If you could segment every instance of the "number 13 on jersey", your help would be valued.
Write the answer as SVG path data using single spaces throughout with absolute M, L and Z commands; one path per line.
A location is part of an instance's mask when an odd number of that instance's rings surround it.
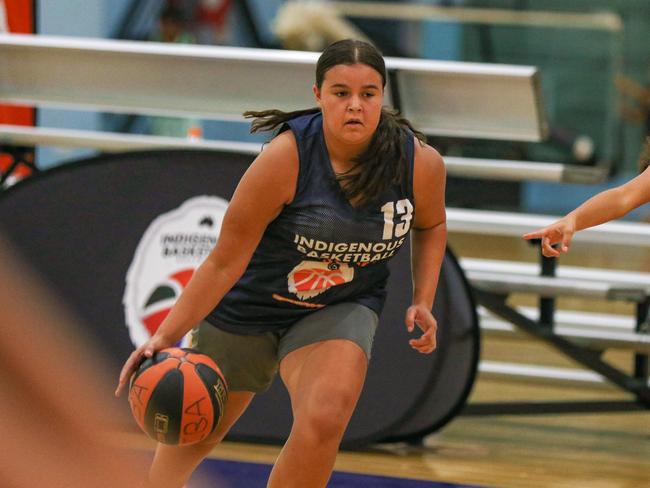
M 407 199 L 402 199 L 395 202 L 387 202 L 381 207 L 384 217 L 384 226 L 382 239 L 387 240 L 404 236 L 410 229 L 414 209 L 412 203 Z M 396 224 L 394 221 L 395 213 L 397 213 L 399 220 Z

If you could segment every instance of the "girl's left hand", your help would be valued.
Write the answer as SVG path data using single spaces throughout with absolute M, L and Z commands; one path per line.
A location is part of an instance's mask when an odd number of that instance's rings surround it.
M 435 350 L 437 344 L 436 340 L 437 322 L 428 308 L 422 305 L 412 305 L 407 310 L 405 319 L 405 323 L 409 332 L 413 332 L 416 324 L 424 333 L 418 338 L 409 340 L 409 345 L 414 349 L 423 354 L 428 354 Z
M 542 254 L 547 257 L 557 257 L 562 253 L 568 252 L 571 242 L 576 230 L 575 218 L 572 218 L 572 215 L 568 215 L 563 218 L 544 228 L 522 235 L 523 239 L 527 240 L 536 239 L 541 239 L 541 246 Z M 557 244 L 559 244 L 558 248 L 553 247 Z

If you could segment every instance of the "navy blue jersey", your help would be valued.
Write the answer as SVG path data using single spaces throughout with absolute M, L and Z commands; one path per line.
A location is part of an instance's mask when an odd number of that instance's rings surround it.
M 299 116 L 287 123 L 297 142 L 299 154 L 299 170 L 295 197 L 268 226 L 244 274 L 208 316 L 207 321 L 224 330 L 242 334 L 253 334 L 287 327 L 303 317 L 330 304 L 341 302 L 355 302 L 365 305 L 380 314 L 385 300 L 387 279 L 389 274 L 387 262 L 405 242 L 414 217 L 413 178 L 414 143 L 412 133 L 407 134 L 404 150 L 407 157 L 406 174 L 402 175 L 402 183 L 391 188 L 374 204 L 358 208 L 353 207 L 344 195 L 334 173 L 326 147 L 322 127 L 322 114 Z

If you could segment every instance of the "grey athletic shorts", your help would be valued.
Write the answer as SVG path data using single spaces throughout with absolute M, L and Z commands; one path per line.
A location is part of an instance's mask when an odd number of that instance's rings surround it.
M 205 321 L 201 322 L 192 332 L 192 347 L 213 358 L 219 366 L 227 381 L 230 391 L 249 391 L 259 393 L 267 390 L 270 386 L 282 360 L 287 354 L 301 347 L 330 339 L 346 339 L 358 344 L 370 360 L 373 339 L 378 323 L 377 313 L 364 306 L 356 303 L 341 303 L 335 305 L 331 305 L 310 314 L 286 329 L 255 335 L 240 335 L 221 330 Z

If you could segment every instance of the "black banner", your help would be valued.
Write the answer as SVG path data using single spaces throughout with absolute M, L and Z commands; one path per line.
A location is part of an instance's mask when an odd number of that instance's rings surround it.
M 39 174 L 6 190 L 0 199 L 0 232 L 8 236 L 26 260 L 39 271 L 57 295 L 78 314 L 88 327 L 79 333 L 90 337 L 108 357 L 116 380 L 122 364 L 138 340 L 145 338 L 161 321 L 196 266 L 214 244 L 226 204 L 252 158 L 246 155 L 203 151 L 153 151 L 104 156 L 75 162 Z M 474 304 L 464 276 L 451 252 L 447 251 L 434 308 L 439 323 L 438 348 L 432 355 L 422 355 L 410 349 L 403 317 L 412 294 L 408 250 L 403 250 L 393 259 L 388 301 L 376 336 L 371 364 L 362 396 L 343 440 L 349 448 L 384 439 L 406 439 L 421 436 L 443 426 L 462 408 L 473 383 L 479 356 L 479 333 Z M 278 378 L 268 393 L 259 394 L 228 436 L 232 439 L 279 443 L 287 437 L 292 420 L 288 397 Z M 120 400 L 121 407 L 128 408 L 125 398 Z M 111 392 L 115 385 L 105 385 Z

